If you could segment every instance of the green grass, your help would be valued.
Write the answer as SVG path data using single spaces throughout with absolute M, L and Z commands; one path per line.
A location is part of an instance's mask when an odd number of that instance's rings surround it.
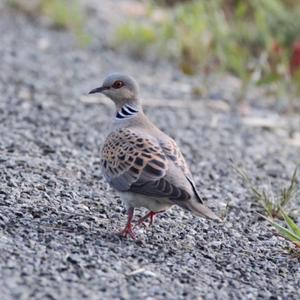
M 146 24 L 141 24 L 141 26 L 136 26 L 135 22 L 128 22 L 125 26 L 119 27 L 116 34 L 117 34 L 116 44 L 121 46 L 127 43 L 126 41 L 135 40 L 135 42 L 127 45 L 130 52 L 137 56 L 139 56 L 146 51 L 149 46 L 156 42 L 157 37 L 155 32 L 153 28 Z
M 15 8 L 32 17 L 36 17 L 41 15 L 47 17 L 50 21 L 53 26 L 58 29 L 67 29 L 73 31 L 80 45 L 83 46 L 87 45 L 91 39 L 89 35 L 84 31 L 85 26 L 85 22 L 84 13 L 80 4 L 79 0 L 41 0 L 33 1 L 32 4 L 26 2 L 22 0 L 9 0 L 10 5 Z
M 254 185 L 252 181 L 246 173 L 245 171 L 240 169 L 236 167 L 233 167 L 237 173 L 243 180 L 251 193 L 256 202 L 261 205 L 265 213 L 268 217 L 273 218 L 281 216 L 282 209 L 286 208 L 290 202 L 294 199 L 296 193 L 297 185 L 297 170 L 296 168 L 293 174 L 289 186 L 282 188 L 278 197 L 271 197 L 270 194 L 274 194 L 269 192 Z
M 273 84 L 290 78 L 289 71 L 289 60 L 294 42 L 299 39 L 300 25 L 300 3 L 296 1 L 280 0 L 258 0 L 248 1 L 236 0 L 232 1 L 226 0 L 212 0 L 208 1 L 157 1 L 160 2 L 176 4 L 169 7 L 158 7 L 156 2 L 149 6 L 147 18 L 132 19 L 119 27 L 116 32 L 114 43 L 118 49 L 124 47 L 141 56 L 146 55 L 150 52 L 160 58 L 164 57 L 176 62 L 183 72 L 191 75 L 206 70 L 228 72 L 240 77 L 245 84 L 251 81 L 261 84 Z M 155 19 L 155 13 L 159 10 L 164 11 L 163 17 Z M 294 78 L 294 82 L 298 82 L 298 78 Z
M 271 224 L 277 231 L 280 235 L 289 241 L 293 243 L 296 247 L 300 249 L 300 228 L 281 208 L 280 213 L 283 218 L 286 225 L 286 227 L 283 226 L 276 222 L 271 218 L 266 217 L 262 215 L 261 216 Z
M 286 211 L 287 208 L 291 201 L 295 198 L 297 187 L 297 169 L 295 169 L 288 186 L 282 188 L 277 198 L 271 197 L 269 193 L 265 190 L 258 187 L 254 185 L 249 177 L 246 172 L 236 167 L 233 167 L 237 173 L 244 181 L 256 202 L 263 208 L 263 213 L 266 215 L 259 214 L 262 218 L 268 221 L 276 230 L 279 234 L 287 240 L 293 243 L 297 249 L 300 248 L 300 228 L 293 220 Z M 273 220 L 276 218 L 282 218 L 286 226 L 282 226 L 279 222 Z

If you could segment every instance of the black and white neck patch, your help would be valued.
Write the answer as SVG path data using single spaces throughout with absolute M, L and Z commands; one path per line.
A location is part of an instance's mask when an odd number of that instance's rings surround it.
M 125 104 L 121 109 L 121 110 L 117 112 L 116 117 L 117 120 L 122 120 L 130 118 L 136 115 L 139 111 L 134 107 L 128 104 Z

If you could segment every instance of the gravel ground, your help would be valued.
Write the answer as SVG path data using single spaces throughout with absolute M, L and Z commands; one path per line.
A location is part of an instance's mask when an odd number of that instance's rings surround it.
M 275 235 L 273 230 L 254 213 L 257 209 L 244 186 L 231 168 L 231 160 L 244 168 L 257 183 L 272 181 L 275 192 L 289 182 L 288 176 L 299 162 L 299 148 L 289 142 L 286 119 L 273 111 L 257 110 L 254 116 L 272 119 L 272 125 L 253 126 L 255 118 L 242 118 L 214 100 L 190 100 L 189 85 L 194 79 L 185 78 L 166 63 L 146 64 L 111 50 L 103 42 L 100 33 L 89 48 L 80 49 L 69 32 L 57 32 L 6 8 L 0 11 L 0 224 L 0 292 L 2 300 L 19 299 L 299 299 L 300 273 L 299 259 L 288 254 L 286 241 Z M 99 84 L 106 73 L 113 70 L 124 70 L 138 78 L 147 104 L 146 111 L 157 124 L 177 140 L 191 166 L 197 186 L 212 208 L 221 214 L 226 204 L 230 202 L 227 221 L 222 225 L 195 217 L 176 207 L 158 217 L 154 227 L 137 230 L 138 241 L 121 239 L 115 233 L 125 224 L 126 216 L 119 198 L 104 181 L 99 169 L 99 152 L 114 107 L 107 101 L 99 103 L 82 95 Z M 100 16 L 92 21 L 105 30 L 105 20 Z M 294 128 L 300 128 L 300 117 L 293 117 Z M 181 105 L 171 99 L 185 99 Z M 161 99 L 158 104 L 149 100 Z M 295 207 L 300 208 L 299 197 Z

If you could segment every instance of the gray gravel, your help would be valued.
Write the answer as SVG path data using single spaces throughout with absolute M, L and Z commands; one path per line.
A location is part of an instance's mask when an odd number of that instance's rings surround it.
M 217 106 L 202 100 L 190 100 L 192 104 L 175 107 L 170 100 L 161 100 L 163 107 L 147 106 L 146 111 L 157 124 L 177 140 L 190 164 L 197 185 L 210 206 L 221 214 L 227 202 L 230 202 L 230 211 L 224 225 L 197 218 L 176 207 L 158 217 L 153 228 L 137 230 L 138 241 L 120 239 L 115 233 L 125 224 L 126 216 L 119 198 L 104 181 L 99 169 L 99 152 L 113 109 L 110 104 L 90 103 L 82 95 L 99 84 L 108 71 L 123 70 L 137 77 L 141 83 L 143 96 L 147 99 L 188 99 L 192 96 L 186 91 L 193 79 L 185 78 L 167 63 L 146 64 L 111 50 L 104 44 L 99 34 L 89 48 L 79 49 L 71 33 L 54 31 L 13 11 L 3 8 L 0 14 L 0 267 L 0 294 L 2 300 L 19 299 L 299 299 L 300 274 L 299 259 L 288 253 L 288 243 L 274 233 L 267 223 L 259 219 L 250 195 L 232 169 L 230 160 L 243 167 L 258 184 L 271 180 L 275 191 L 288 184 L 288 177 L 299 162 L 299 147 L 287 143 L 288 134 L 284 128 L 248 126 L 240 116 L 230 111 L 224 112 Z M 259 116 L 269 115 L 274 119 L 279 118 L 285 125 L 286 119 L 271 111 L 258 111 Z M 300 117 L 294 117 L 293 122 L 299 125 Z M 294 208 L 300 208 L 299 196 Z M 101 18 L 93 21 L 101 25 Z

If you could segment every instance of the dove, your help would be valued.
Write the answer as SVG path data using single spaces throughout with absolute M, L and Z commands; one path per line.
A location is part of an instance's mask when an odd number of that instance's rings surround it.
M 132 224 L 135 208 L 143 207 L 149 210 L 147 214 L 138 220 L 138 225 L 144 224 L 148 218 L 151 225 L 156 214 L 163 212 L 175 205 L 189 211 L 194 215 L 208 218 L 217 221 L 222 221 L 212 210 L 205 206 L 197 190 L 190 170 L 175 140 L 159 129 L 144 113 L 139 94 L 139 87 L 135 79 L 125 74 L 115 73 L 106 77 L 101 86 L 90 91 L 89 94 L 102 93 L 113 101 L 115 105 L 115 112 L 109 133 L 106 138 L 101 151 L 101 167 L 104 177 L 112 188 L 118 191 L 122 200 L 126 204 L 128 216 L 126 226 L 120 233 L 124 237 L 136 238 Z

